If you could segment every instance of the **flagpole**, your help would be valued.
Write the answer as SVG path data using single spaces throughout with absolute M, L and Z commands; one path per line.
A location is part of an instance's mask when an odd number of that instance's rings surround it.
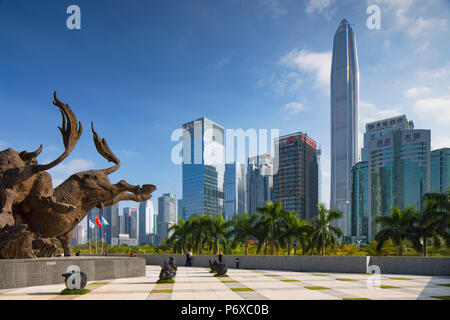
M 101 235 L 102 247 L 102 251 L 101 249 L 103 255 L 103 225 L 102 223 L 101 231 Z

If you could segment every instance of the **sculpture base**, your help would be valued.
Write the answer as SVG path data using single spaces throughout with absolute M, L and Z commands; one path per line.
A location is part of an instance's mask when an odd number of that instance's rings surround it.
M 138 257 L 128 258 L 130 257 L 87 257 L 80 256 L 76 257 L 67 257 L 49 258 L 27 259 L 0 259 L 0 289 L 4 289 L 55 284 L 64 284 L 64 278 L 61 274 L 66 273 L 68 267 L 72 265 L 78 265 L 80 270 L 86 273 L 89 281 L 134 277 L 141 277 L 145 276 L 145 259 Z

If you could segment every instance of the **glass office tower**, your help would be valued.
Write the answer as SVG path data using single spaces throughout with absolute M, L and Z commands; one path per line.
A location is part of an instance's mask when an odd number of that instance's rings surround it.
M 243 215 L 245 211 L 245 169 L 244 164 L 235 162 L 233 163 L 227 163 L 225 166 L 224 191 L 224 215 L 223 215 L 226 220 L 230 219 L 234 213 L 239 213 L 237 214 Z
M 331 182 L 330 205 L 331 209 L 339 209 L 343 214 L 343 218 L 336 223 L 344 232 L 344 237 L 348 237 L 351 233 L 350 212 L 350 173 L 352 166 L 358 161 L 358 123 L 359 89 L 359 73 L 355 34 L 345 18 L 340 23 L 334 36 L 332 58 L 330 90 L 331 106 Z
M 450 183 L 450 148 L 444 148 L 440 149 L 434 150 L 431 153 L 431 191 L 445 193 L 449 191 Z
M 362 162 L 359 162 L 354 165 L 351 172 L 351 234 L 353 242 L 357 240 L 367 240 L 368 230 L 368 207 L 367 209 L 368 201 L 368 164 L 367 160 Z
M 318 214 L 318 168 L 316 143 L 310 137 L 300 132 L 280 137 L 275 141 L 275 145 L 278 146 L 278 171 L 273 178 L 273 201 L 278 201 L 282 203 L 283 209 L 293 212 L 297 212 L 300 219 L 310 220 Z
M 162 195 L 162 196 L 158 198 L 158 204 L 157 227 L 158 232 L 157 236 L 157 240 L 159 244 L 166 238 L 170 235 L 168 231 L 169 228 L 176 223 L 177 219 L 177 211 L 176 206 L 177 200 L 176 202 L 175 194 L 171 193 L 167 193 Z
M 431 178 L 430 175 L 430 130 L 396 130 L 388 133 L 377 139 L 370 141 L 368 145 L 369 164 L 369 174 L 368 178 L 369 192 L 368 214 L 369 220 L 369 241 L 373 240 L 374 235 L 377 231 L 377 227 L 373 222 L 373 218 L 377 215 L 389 215 L 392 207 L 397 206 L 403 209 L 410 205 L 414 206 L 420 210 L 421 208 L 421 198 L 425 193 L 430 191 Z
M 248 162 L 246 178 L 247 183 L 246 187 L 247 199 L 247 212 L 250 214 L 256 213 L 258 207 L 264 207 L 266 201 L 271 201 L 273 197 L 273 157 L 268 154 L 264 154 L 248 158 Z
M 224 128 L 216 123 L 206 118 L 199 119 L 183 125 L 183 153 L 182 176 L 183 207 L 181 210 L 185 219 L 189 219 L 190 215 L 207 213 L 215 216 L 223 210 L 224 202 L 224 183 L 225 161 Z

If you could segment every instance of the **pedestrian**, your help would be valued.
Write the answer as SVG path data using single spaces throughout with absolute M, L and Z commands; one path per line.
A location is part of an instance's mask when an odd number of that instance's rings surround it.
M 131 251 L 129 255 L 130 257 L 134 257 L 135 255 L 133 251 Z
M 77 251 L 76 256 L 80 256 L 80 251 Z
M 192 266 L 192 259 L 193 255 L 191 251 L 189 251 L 188 254 L 188 259 L 187 264 L 188 266 Z
M 221 250 L 220 249 L 218 256 L 219 262 L 222 263 L 223 263 L 223 255 Z
M 189 251 L 187 251 L 185 255 L 186 257 L 185 267 L 186 266 L 188 266 L 189 258 Z

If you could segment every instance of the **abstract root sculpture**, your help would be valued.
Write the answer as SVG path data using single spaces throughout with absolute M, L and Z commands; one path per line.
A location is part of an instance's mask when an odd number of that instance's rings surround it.
M 162 268 L 160 272 L 159 279 L 162 280 L 169 280 L 176 276 L 176 266 L 174 263 L 172 264 L 171 265 L 169 261 L 169 265 L 165 260 L 164 263 L 161 267 Z
M 217 274 L 222 275 L 226 274 L 227 272 L 227 268 L 225 264 L 217 262 L 216 260 L 212 263 L 211 264 L 211 260 L 209 260 L 209 263 L 211 270 L 216 272 Z
M 70 240 L 73 228 L 79 223 L 92 208 L 110 206 L 122 200 L 129 200 L 139 202 L 145 201 L 151 198 L 151 193 L 157 188 L 153 185 L 133 186 L 122 180 L 116 184 L 111 184 L 108 175 L 120 168 L 120 162 L 110 149 L 105 139 L 101 139 L 91 126 L 95 146 L 98 152 L 107 160 L 115 164 L 111 167 L 106 169 L 85 171 L 74 174 L 54 189 L 50 174 L 46 172 L 60 163 L 72 152 L 82 133 L 82 126 L 68 105 L 58 100 L 55 91 L 53 104 L 58 107 L 62 115 L 62 125 L 59 129 L 62 135 L 65 150 L 58 158 L 47 164 L 38 164 L 36 159 L 43 149 L 42 144 L 36 151 L 30 152 L 24 151 L 18 152 L 10 148 L 0 152 L 0 258 L 10 259 L 19 258 L 53 257 L 59 253 L 56 244 L 57 238 L 61 242 L 65 255 L 73 255 L 70 246 Z

